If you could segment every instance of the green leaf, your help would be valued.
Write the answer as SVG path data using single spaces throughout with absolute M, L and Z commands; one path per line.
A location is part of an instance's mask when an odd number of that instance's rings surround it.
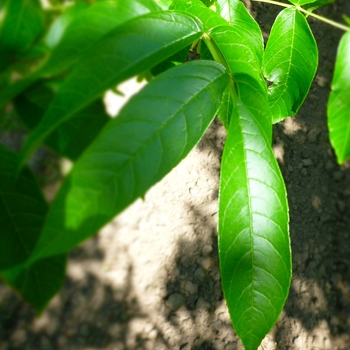
M 223 95 L 221 104 L 217 113 L 218 118 L 220 119 L 224 126 L 228 132 L 233 109 L 234 108 L 233 104 L 230 91 L 230 86 L 228 86 L 225 91 Z
M 318 54 L 316 42 L 305 18 L 299 11 L 294 8 L 287 8 L 279 14 L 271 30 L 264 56 L 263 68 L 266 79 L 272 83 L 268 89 L 273 121 L 275 123 L 289 116 L 296 114 L 304 101 L 310 88 L 313 79 L 316 73 L 318 62 Z
M 264 50 L 264 43 L 262 33 L 260 27 L 250 14 L 242 2 L 238 0 L 218 0 L 216 3 L 217 10 L 220 15 L 231 25 L 236 27 L 247 36 L 249 41 L 251 45 L 254 49 L 256 54 L 262 63 L 263 52 Z
M 184 13 L 168 11 L 152 13 L 136 18 L 113 30 L 94 46 L 89 53 L 78 62 L 75 70 L 71 73 L 51 104 L 40 124 L 28 138 L 21 153 L 21 163 L 23 164 L 36 147 L 56 128 L 62 123 L 66 121 L 81 109 L 96 99 L 106 90 L 131 77 L 148 70 L 168 57 L 186 47 L 201 36 L 201 25 L 192 17 Z
M 138 94 L 133 97 L 116 118 L 109 123 L 77 162 L 62 186 L 52 205 L 40 240 L 33 255 L 33 260 L 66 252 L 85 239 L 93 234 L 136 199 L 145 195 L 146 191 L 163 177 L 185 157 L 200 139 L 214 117 L 229 79 L 222 65 L 211 61 L 193 61 L 173 68 L 157 76 Z
M 44 143 L 56 152 L 74 161 L 78 158 L 87 147 L 95 138 L 105 125 L 110 119 L 106 112 L 102 100 L 96 100 L 86 107 L 79 111 L 66 122 L 62 124 L 51 134 L 47 138 Z M 39 124 L 54 96 L 54 92 L 48 83 L 44 83 L 39 81 L 15 99 L 14 104 L 18 115 L 28 129 L 32 130 Z
M 136 0 L 129 1 L 111 0 L 104 0 L 87 7 L 85 4 L 79 2 L 56 19 L 43 41 L 48 53 L 45 59 L 40 64 L 38 68 L 29 75 L 11 85 L 6 89 L 0 93 L 0 106 L 5 104 L 40 78 L 44 76 L 60 73 L 64 70 L 69 68 L 80 56 L 84 56 L 91 46 L 95 44 L 105 35 L 113 29 L 133 18 L 159 9 L 152 1 Z
M 256 350 L 264 337 L 275 324 L 282 310 L 289 291 L 291 276 L 291 256 L 288 229 L 288 210 L 285 186 L 277 163 L 272 152 L 270 144 L 259 124 L 259 117 L 252 114 L 239 100 L 232 117 L 222 159 L 219 200 L 219 251 L 221 278 L 224 294 L 234 328 L 247 350 Z
M 25 167 L 16 181 L 15 175 L 18 159 L 17 155 L 4 146 L 0 145 L 0 221 L 1 233 L 0 256 L 0 270 L 8 269 L 23 262 L 29 257 L 35 246 L 40 235 L 47 211 L 47 205 L 43 197 L 40 189 L 33 175 L 29 169 Z
M 16 267 L 10 270 L 2 271 L 0 275 L 4 281 L 16 290 L 24 300 L 36 309 L 37 314 L 40 314 L 45 308 L 50 300 L 59 290 L 61 288 L 64 281 L 67 256 L 65 255 L 60 255 L 37 261 L 28 266 L 22 265 Z
M 31 46 L 43 29 L 43 19 L 41 6 L 39 0 L 1 0 L 4 1 L 1 7 L 0 22 L 0 71 L 6 69 L 11 63 L 11 61 L 17 58 Z
M 211 31 L 209 40 L 214 42 L 225 59 L 230 69 L 231 74 L 235 77 L 235 74 L 245 74 L 250 76 L 263 85 L 265 84 L 261 71 L 261 61 L 250 41 L 249 37 L 246 36 L 244 32 L 236 26 L 224 25 L 215 28 Z
M 228 24 L 223 18 L 213 11 L 206 6 L 202 1 L 198 0 L 185 0 L 187 1 L 179 0 L 174 0 L 170 8 L 176 10 L 184 11 L 198 17 L 202 22 L 204 26 L 204 31 L 209 31 L 214 28 L 218 26 Z
M 308 4 L 307 4 L 304 6 L 303 7 L 307 10 L 311 12 L 315 10 L 316 9 L 329 4 L 333 3 L 336 0 L 318 0 Z
M 347 32 L 342 38 L 339 45 L 332 85 L 332 90 L 328 104 L 328 125 L 330 136 L 330 140 L 336 154 L 338 162 L 341 164 L 345 162 L 350 156 L 350 86 L 350 32 Z

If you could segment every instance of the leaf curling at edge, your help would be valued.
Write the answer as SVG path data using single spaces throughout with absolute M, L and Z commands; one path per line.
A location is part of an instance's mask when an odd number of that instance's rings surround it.
M 187 46 L 197 39 L 202 35 L 202 27 L 200 22 L 194 17 L 181 12 L 169 11 L 165 12 L 157 12 L 138 17 L 113 30 L 95 45 L 91 49 L 89 53 L 80 60 L 52 102 L 38 127 L 30 134 L 21 151 L 19 169 L 43 140 L 63 122 L 67 121 L 74 114 L 99 97 L 108 89 L 131 77 L 146 71 Z
M 288 208 L 284 183 L 280 171 L 269 142 L 257 122 L 255 117 L 239 100 L 233 113 L 222 159 L 221 169 L 219 199 L 219 255 L 222 286 L 234 328 L 247 350 L 256 350 L 265 336 L 275 324 L 282 310 L 289 292 L 291 277 L 291 256 L 288 226 Z
M 108 123 L 99 136 L 77 162 L 69 175 L 64 182 L 50 209 L 41 238 L 32 257 L 33 260 L 66 252 L 93 234 L 136 199 L 141 196 L 180 162 L 198 142 L 213 119 L 220 104 L 223 92 L 228 84 L 229 78 L 223 66 L 215 62 L 207 61 L 193 61 L 173 68 L 157 76 L 126 104 L 117 118 Z M 154 113 L 155 110 L 163 113 Z

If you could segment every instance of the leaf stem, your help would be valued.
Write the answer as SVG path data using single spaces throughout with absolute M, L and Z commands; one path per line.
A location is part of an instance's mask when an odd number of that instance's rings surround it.
M 306 10 L 300 6 L 297 5 L 287 4 L 272 0 L 253 0 L 251 1 L 266 3 L 288 8 L 295 7 L 301 12 L 302 12 L 308 15 L 331 25 L 339 29 L 346 31 L 350 31 L 350 27 L 339 23 L 322 16 L 316 14 L 312 12 Z
M 235 93 L 234 82 L 232 77 L 231 70 L 225 58 L 216 44 L 212 39 L 209 34 L 205 33 L 202 37 L 202 38 L 213 57 L 216 62 L 220 63 L 226 68 L 229 73 L 230 77 L 230 91 L 231 97 L 234 102 L 235 98 Z

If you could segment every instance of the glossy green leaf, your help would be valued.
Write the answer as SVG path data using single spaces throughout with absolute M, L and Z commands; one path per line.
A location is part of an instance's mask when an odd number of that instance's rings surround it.
M 330 136 L 330 140 L 336 154 L 338 162 L 341 164 L 345 162 L 350 156 L 350 76 L 350 32 L 347 32 L 342 38 L 339 45 L 332 85 L 332 90 L 328 104 L 328 125 Z
M 219 201 L 219 251 L 221 278 L 224 294 L 234 328 L 247 350 L 256 350 L 265 336 L 275 324 L 283 308 L 289 291 L 291 276 L 291 256 L 288 229 L 288 210 L 284 183 L 270 144 L 259 124 L 259 118 L 251 113 L 239 100 L 232 117 L 222 159 Z
M 104 103 L 100 99 L 95 101 L 86 107 L 79 111 L 66 122 L 61 125 L 43 142 L 54 151 L 74 161 L 78 158 L 87 147 L 95 138 L 105 125 L 111 118 L 106 114 Z M 26 91 L 15 99 L 14 104 L 19 117 L 28 128 L 30 130 L 34 129 L 40 122 L 46 110 L 54 97 L 54 92 L 49 83 L 38 82 L 31 87 Z
M 200 23 L 187 14 L 173 11 L 157 12 L 138 17 L 113 30 L 94 46 L 78 63 L 75 70 L 71 73 L 48 109 L 42 121 L 27 140 L 21 154 L 21 162 L 23 163 L 37 146 L 56 128 L 62 123 L 66 121 L 81 109 L 99 97 L 104 91 L 133 76 L 148 70 L 168 57 L 184 48 L 200 37 L 202 33 Z
M 318 63 L 318 54 L 316 42 L 305 18 L 299 11 L 294 8 L 287 8 L 279 14 L 271 30 L 264 56 L 263 68 L 266 79 L 272 83 L 269 87 L 269 96 L 272 114 L 274 123 L 275 123 L 289 116 L 296 114 L 306 97 L 316 72 Z
M 223 95 L 221 104 L 217 113 L 218 118 L 220 119 L 224 126 L 227 131 L 229 130 L 229 127 L 232 114 L 234 106 L 232 100 L 230 90 L 230 86 L 228 86 L 225 91 Z
M 38 314 L 42 312 L 50 300 L 59 290 L 64 282 L 67 256 L 64 255 L 50 257 L 45 259 L 39 260 L 28 266 L 22 265 L 16 267 L 10 270 L 4 271 L 0 273 L 0 277 L 20 294 L 23 300 L 33 306 Z
M 311 3 L 307 4 L 304 6 L 303 6 L 306 10 L 310 11 L 314 11 L 316 9 L 329 4 L 333 3 L 336 0 L 318 0 Z
M 41 32 L 43 29 L 43 22 L 41 5 L 39 0 L 3 0 L 0 16 L 0 71 L 6 68 L 15 59 L 28 49 Z
M 214 42 L 220 51 L 228 65 L 234 78 L 235 74 L 245 74 L 251 77 L 265 86 L 265 82 L 261 73 L 261 61 L 250 41 L 249 37 L 247 37 L 243 31 L 236 26 L 224 25 L 214 28 L 210 33 L 210 38 L 209 40 Z M 211 43 L 208 41 L 207 45 Z
M 204 31 L 209 31 L 213 28 L 218 26 L 227 24 L 227 22 L 219 15 L 215 12 L 208 8 L 202 1 L 198 0 L 185 0 L 187 1 L 179 0 L 174 0 L 170 8 L 175 10 L 179 10 L 187 12 L 192 14 L 198 17 L 202 22 L 204 26 Z
M 227 22 L 238 29 L 246 35 L 251 45 L 254 49 L 261 62 L 262 62 L 263 53 L 264 49 L 264 43 L 262 33 L 260 28 L 256 21 L 252 17 L 242 2 L 238 0 L 218 0 L 216 3 L 217 11 Z
M 222 65 L 209 61 L 192 61 L 171 69 L 159 75 L 154 79 L 122 109 L 118 117 L 110 122 L 77 162 L 62 186 L 50 209 L 43 233 L 35 251 L 33 259 L 41 258 L 66 252 L 98 230 L 137 198 L 145 195 L 146 191 L 164 176 L 185 157 L 200 139 L 214 117 L 229 79 Z
M 45 59 L 33 73 L 12 84 L 5 90 L 0 93 L 0 106 L 5 104 L 27 88 L 41 77 L 60 73 L 71 66 L 79 57 L 85 55 L 88 49 L 92 46 L 111 30 L 133 18 L 153 11 L 157 11 L 158 7 L 152 2 L 143 0 L 122 1 L 118 0 L 104 0 L 87 7 L 86 4 L 79 3 L 68 10 L 56 19 L 43 41 L 48 53 Z
M 0 256 L 0 270 L 8 269 L 25 261 L 30 255 L 34 248 L 40 235 L 47 211 L 47 205 L 33 175 L 29 169 L 25 167 L 16 182 L 15 175 L 18 159 L 17 155 L 4 146 L 0 145 L 0 221 L 1 233 Z

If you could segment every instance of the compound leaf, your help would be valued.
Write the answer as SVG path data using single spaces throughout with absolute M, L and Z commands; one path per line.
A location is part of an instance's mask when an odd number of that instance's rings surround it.
M 330 140 L 334 148 L 339 163 L 342 164 L 350 157 L 350 98 L 350 63 L 349 59 L 350 55 L 350 32 L 347 32 L 342 38 L 339 45 L 332 85 L 332 90 L 328 104 L 328 126 L 330 134 Z
M 133 97 L 116 118 L 107 124 L 98 137 L 79 159 L 63 184 L 50 209 L 41 238 L 33 255 L 33 260 L 66 252 L 85 239 L 93 234 L 136 199 L 141 196 L 183 159 L 200 139 L 212 120 L 219 106 L 221 98 L 229 79 L 223 66 L 215 62 L 207 61 L 193 61 L 173 68 L 157 76 L 138 94 Z
M 256 350 L 264 337 L 274 325 L 282 310 L 289 291 L 291 276 L 291 256 L 288 229 L 288 211 L 285 186 L 277 163 L 272 152 L 270 144 L 259 124 L 259 119 L 239 101 L 233 113 L 222 159 L 219 202 L 219 251 L 221 278 L 224 294 L 235 330 L 241 339 L 246 350 Z
M 92 50 L 77 63 L 76 68 L 67 78 L 64 84 L 49 107 L 44 117 L 39 125 L 28 138 L 20 155 L 22 164 L 39 144 L 56 128 L 63 122 L 67 121 L 73 115 L 99 97 L 104 91 L 133 76 L 148 70 L 168 57 L 184 48 L 200 37 L 202 33 L 200 23 L 191 16 L 184 13 L 173 11 L 157 12 L 138 17 L 120 26 L 108 33 L 105 37 L 90 49 Z
M 27 266 L 24 264 L 16 267 L 12 269 L 1 272 L 0 275 L 4 281 L 16 290 L 24 300 L 34 307 L 39 315 L 44 310 L 50 300 L 58 291 L 61 288 L 64 281 L 67 256 L 65 255 L 59 255 L 37 261 L 32 264 Z
M 29 256 L 33 250 L 40 235 L 47 211 L 47 205 L 43 197 L 40 189 L 33 175 L 29 169 L 25 167 L 16 181 L 15 175 L 18 159 L 16 154 L 4 146 L 0 145 L 0 219 L 1 233 L 0 256 L 0 270 L 9 269 L 25 261 Z
M 305 17 L 295 8 L 287 8 L 279 14 L 272 28 L 265 52 L 263 63 L 263 68 L 266 79 L 272 83 L 268 89 L 273 121 L 275 123 L 289 116 L 296 114 L 303 102 L 309 90 L 317 69 L 318 61 L 318 53 L 316 43 Z
M 262 33 L 260 27 L 250 14 L 242 2 L 238 0 L 218 0 L 216 3 L 217 10 L 220 15 L 231 25 L 236 27 L 248 37 L 251 45 L 254 49 L 261 62 L 263 57 L 264 43 Z

